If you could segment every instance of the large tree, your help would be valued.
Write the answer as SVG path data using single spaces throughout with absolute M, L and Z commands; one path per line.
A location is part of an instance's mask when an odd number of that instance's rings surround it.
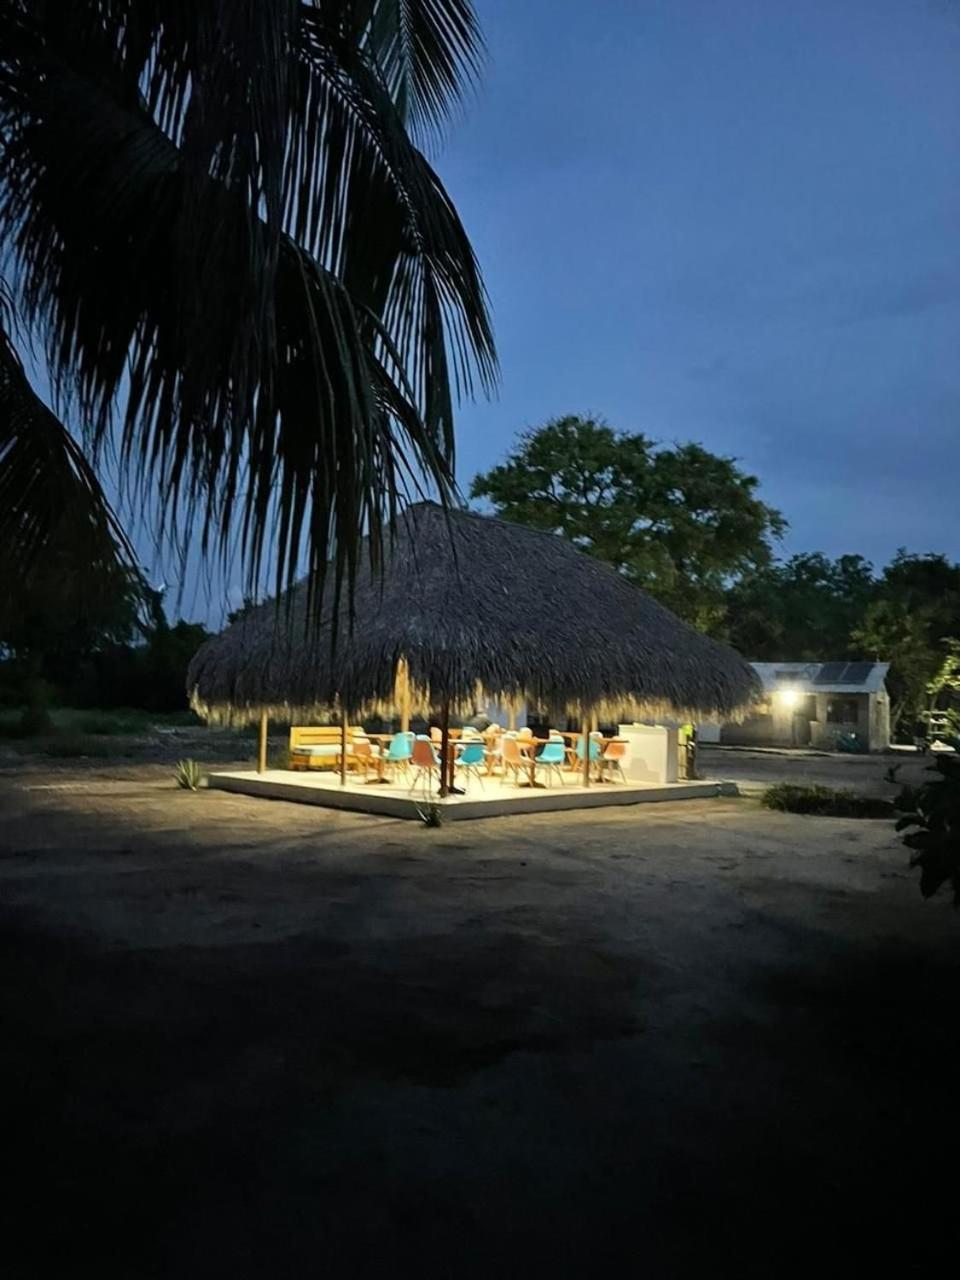
M 772 539 L 780 537 L 786 525 L 781 515 L 756 497 L 757 479 L 741 471 L 732 459 L 712 454 L 696 443 L 664 448 L 640 433 L 618 433 L 601 420 L 568 415 L 522 435 L 505 462 L 474 479 L 470 496 L 488 501 L 505 518 L 564 535 L 595 556 L 609 562 L 684 617 L 706 630 L 714 630 L 723 622 L 725 589 L 740 575 L 770 563 Z
M 913 555 L 901 549 L 877 582 L 874 599 L 851 636 L 854 645 L 862 656 L 889 661 L 892 667 L 888 681 L 893 721 L 903 734 L 912 733 L 917 720 L 930 703 L 930 688 L 951 652 L 953 641 L 960 637 L 960 567 L 939 554 Z
M 70 520 L 102 535 L 97 547 L 122 560 L 126 547 L 89 464 L 101 449 L 115 448 L 124 474 L 167 532 L 228 556 L 238 548 L 253 582 L 272 556 L 278 586 L 305 564 L 316 574 L 332 552 L 349 578 L 365 529 L 375 556 L 385 524 L 405 490 L 424 481 L 445 496 L 452 484 L 454 389 L 489 383 L 496 373 L 491 332 L 477 264 L 455 208 L 416 142 L 437 133 L 477 69 L 481 46 L 470 0 L 35 0 L 0 0 L 0 257 L 21 331 L 43 354 L 58 413 L 83 429 L 85 452 L 30 390 L 13 348 L 14 324 L 8 309 L 0 342 L 0 495 L 0 531 L 9 570 L 27 582 Z
M 858 656 L 858 647 L 851 637 L 852 630 L 861 625 L 876 592 L 872 565 L 859 555 L 844 555 L 832 560 L 819 552 L 803 553 L 744 575 L 728 593 L 726 633 L 731 643 L 752 660 L 834 660 Z

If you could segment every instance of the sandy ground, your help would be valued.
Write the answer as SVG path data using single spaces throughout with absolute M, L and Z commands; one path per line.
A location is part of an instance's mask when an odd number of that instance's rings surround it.
M 881 1260 L 920 1275 L 954 1232 L 960 920 L 944 899 L 924 903 L 889 823 L 769 814 L 749 797 L 491 820 L 428 830 L 416 824 L 170 786 L 168 765 L 21 761 L 0 771 L 0 916 L 4 1156 L 13 1184 L 3 1198 L 5 1274 L 150 1277 L 784 1275 L 805 1263 L 833 1275 L 851 1256 L 854 1275 Z M 757 783 L 778 769 L 795 778 L 798 761 L 705 752 L 702 767 Z M 832 781 L 874 786 L 873 764 L 833 763 Z
M 822 785 L 847 789 L 870 796 L 893 797 L 898 789 L 886 779 L 891 767 L 895 769 L 898 782 L 918 783 L 932 758 L 903 753 L 888 753 L 877 755 L 854 755 L 830 754 L 807 751 L 756 751 L 707 746 L 700 746 L 697 758 L 698 772 L 705 777 L 733 781 L 744 794 L 753 795 L 778 782 Z

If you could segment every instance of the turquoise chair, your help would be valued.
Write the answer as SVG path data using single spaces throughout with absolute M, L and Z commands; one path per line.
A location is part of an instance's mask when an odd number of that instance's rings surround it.
M 398 732 L 392 737 L 384 759 L 385 764 L 391 766 L 394 770 L 406 772 L 409 767 L 413 752 L 413 744 L 415 736 L 412 732 Z
M 483 783 L 481 769 L 485 762 L 486 752 L 484 745 L 481 741 L 468 741 L 456 758 L 455 765 L 456 769 L 461 770 L 468 776 L 472 773 L 478 780 L 482 789 Z
M 536 757 L 537 767 L 544 766 L 548 780 L 551 772 L 555 772 L 563 785 L 564 781 L 562 770 L 566 760 L 566 752 L 563 740 L 559 738 L 547 742 Z
M 601 749 L 599 740 L 591 736 L 589 746 L 589 760 L 591 765 L 598 764 L 601 758 Z M 584 757 L 584 738 L 582 733 L 577 740 L 575 749 L 575 753 L 579 769 L 582 772 L 583 761 Z

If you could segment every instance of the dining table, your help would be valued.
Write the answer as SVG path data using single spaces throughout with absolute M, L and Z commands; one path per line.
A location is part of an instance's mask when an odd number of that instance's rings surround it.
M 546 785 L 536 780 L 536 772 L 539 751 L 553 739 L 549 738 L 531 737 L 517 739 L 518 748 L 528 763 L 530 780 L 526 783 L 519 783 L 519 787 L 531 787 L 544 790 Z M 568 759 L 570 749 L 567 748 Z M 561 736 L 568 736 L 562 733 Z

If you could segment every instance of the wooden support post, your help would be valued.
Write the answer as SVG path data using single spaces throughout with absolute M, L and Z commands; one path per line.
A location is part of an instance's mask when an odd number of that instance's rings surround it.
M 345 711 L 341 711 L 340 758 L 340 785 L 345 787 L 347 776 L 347 715 Z
M 440 797 L 445 798 L 448 794 L 449 786 L 448 781 L 449 753 L 449 701 L 445 700 L 442 705 L 441 720 L 441 750 L 440 773 Z
M 510 699 L 508 703 L 508 731 L 515 731 L 517 726 L 517 705 L 515 699 Z
M 594 721 L 592 710 L 585 708 L 582 715 L 583 753 L 583 785 L 588 788 L 590 784 L 590 748 L 591 740 L 590 736 Z
M 258 757 L 257 772 L 262 774 L 266 771 L 267 763 L 268 728 L 268 715 L 266 711 L 261 711 L 259 725 L 258 750 Z
M 410 694 L 409 671 L 407 660 L 402 657 L 398 660 L 396 681 L 400 713 L 400 731 L 404 733 L 409 732 L 410 724 L 410 705 L 411 701 Z

